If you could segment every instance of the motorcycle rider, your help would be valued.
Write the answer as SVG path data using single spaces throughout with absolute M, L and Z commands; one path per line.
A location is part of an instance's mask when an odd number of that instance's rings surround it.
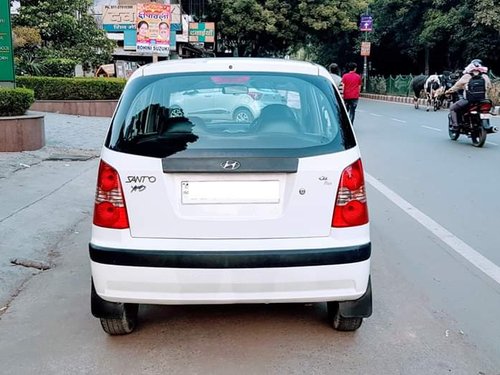
M 481 59 L 474 59 L 466 67 L 461 78 L 449 89 L 445 92 L 446 96 L 456 92 L 459 94 L 459 100 L 450 106 L 450 116 L 452 129 L 458 129 L 458 112 L 466 107 L 470 101 L 466 93 L 468 85 L 472 78 L 476 79 L 479 75 L 484 80 L 485 92 L 483 99 L 486 99 L 486 93 L 491 86 L 491 82 L 486 73 L 488 72 L 488 68 L 483 65 Z

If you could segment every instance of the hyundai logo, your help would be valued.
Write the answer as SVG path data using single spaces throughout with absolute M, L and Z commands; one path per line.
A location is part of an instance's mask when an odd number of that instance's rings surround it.
M 241 166 L 240 162 L 232 160 L 228 160 L 223 162 L 219 165 L 224 169 L 229 170 L 237 170 Z

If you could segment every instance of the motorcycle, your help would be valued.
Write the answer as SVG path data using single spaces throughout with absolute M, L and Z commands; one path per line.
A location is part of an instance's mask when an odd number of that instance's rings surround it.
M 499 129 L 495 126 L 491 125 L 490 120 L 492 116 L 491 112 L 492 106 L 492 100 L 485 99 L 477 103 L 471 103 L 462 111 L 458 115 L 458 128 L 454 129 L 451 124 L 451 116 L 449 115 L 449 138 L 454 141 L 458 139 L 461 134 L 467 135 L 471 140 L 474 147 L 481 147 L 486 143 L 487 134 L 497 133 Z

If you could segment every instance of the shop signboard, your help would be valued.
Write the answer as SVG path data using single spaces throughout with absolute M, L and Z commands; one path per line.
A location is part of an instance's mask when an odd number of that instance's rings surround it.
M 118 6 L 103 6 L 103 29 L 108 32 L 122 32 L 126 30 L 135 30 L 135 19 L 137 11 L 136 6 L 132 5 L 122 5 Z
M 215 43 L 215 23 L 211 22 L 199 23 L 189 22 L 189 43 Z

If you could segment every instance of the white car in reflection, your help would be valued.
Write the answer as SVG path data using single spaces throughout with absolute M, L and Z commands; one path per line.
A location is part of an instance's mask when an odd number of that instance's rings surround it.
M 172 109 L 180 108 L 185 116 L 190 117 L 197 117 L 204 120 L 217 121 L 227 120 L 242 123 L 249 123 L 259 116 L 262 108 L 270 104 L 286 104 L 286 98 L 277 91 L 268 89 L 249 89 L 243 86 L 233 86 L 225 87 L 194 89 L 175 94 L 172 98 Z

